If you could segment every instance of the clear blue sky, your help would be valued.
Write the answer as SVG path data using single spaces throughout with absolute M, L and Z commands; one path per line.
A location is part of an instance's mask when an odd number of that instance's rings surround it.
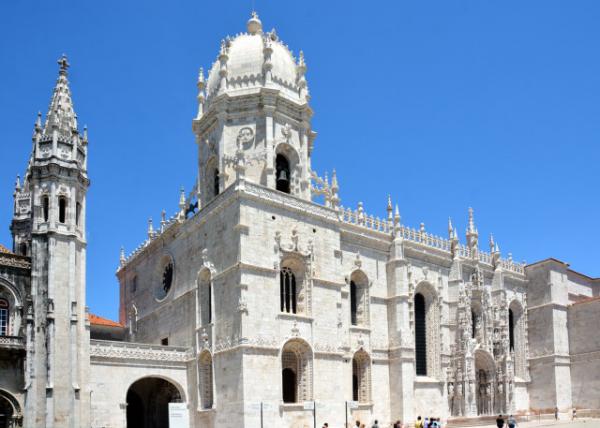
M 354 206 L 362 200 L 368 213 L 384 215 L 388 192 L 399 205 L 404 223 L 415 227 L 423 221 L 429 231 L 445 236 L 448 215 L 453 218 L 464 238 L 468 206 L 473 206 L 483 248 L 493 231 L 503 253 L 530 262 L 552 256 L 571 263 L 572 268 L 593 277 L 600 276 L 600 54 L 600 1 L 533 1 L 277 1 L 254 0 L 266 30 L 273 27 L 293 51 L 305 50 L 317 138 L 312 165 L 319 173 L 337 167 L 343 205 Z M 92 182 L 88 197 L 88 304 L 93 312 L 116 319 L 119 293 L 115 273 L 121 244 L 129 252 L 145 238 L 147 217 L 158 219 L 162 208 L 175 212 L 180 186 L 192 187 L 196 173 L 196 149 L 190 123 L 196 111 L 196 79 L 199 66 L 209 67 L 216 57 L 221 37 L 243 31 L 253 0 L 234 2 L 180 1 L 57 1 L 1 1 L 0 6 L 0 139 L 3 145 L 0 187 L 5 203 L 0 205 L 0 241 L 9 247 L 14 176 L 24 171 L 30 152 L 32 127 L 38 109 L 45 114 L 57 73 L 56 59 L 64 52 L 69 56 L 71 86 L 80 123 L 90 126 L 89 172 Z

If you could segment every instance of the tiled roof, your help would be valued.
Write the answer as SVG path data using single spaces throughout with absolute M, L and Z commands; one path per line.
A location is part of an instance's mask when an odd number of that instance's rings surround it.
M 592 297 L 587 297 L 572 303 L 572 305 L 576 305 L 590 302 L 600 300 L 600 296 L 596 296 Z
M 119 323 L 115 322 L 106 318 L 101 317 L 90 313 L 89 316 L 90 324 L 95 325 L 114 327 L 124 327 Z
M 6 248 L 6 247 L 1 244 L 0 245 L 0 253 L 6 253 L 11 254 L 12 252 Z

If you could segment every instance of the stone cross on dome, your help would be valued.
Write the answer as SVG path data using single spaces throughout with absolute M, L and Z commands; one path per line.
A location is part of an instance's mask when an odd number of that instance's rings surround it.
M 68 74 L 67 73 L 67 70 L 70 65 L 68 62 L 67 57 L 64 53 L 59 60 L 57 62 L 59 65 L 59 74 L 64 75 Z

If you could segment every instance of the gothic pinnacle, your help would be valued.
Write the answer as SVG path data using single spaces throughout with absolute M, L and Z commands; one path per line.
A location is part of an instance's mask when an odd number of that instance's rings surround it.
M 125 250 L 123 246 L 121 246 L 120 250 L 120 254 L 119 259 L 121 267 L 122 266 L 124 266 L 126 261 L 125 252 Z
M 393 208 L 392 204 L 391 195 L 388 194 L 387 208 L 388 220 L 388 221 L 392 221 L 393 217 Z
M 147 232 L 148 238 L 149 239 L 151 240 L 154 236 L 153 222 L 151 217 L 148 220 L 148 228 Z
M 68 62 L 67 57 L 64 53 L 59 60 L 57 62 L 59 65 L 59 74 L 63 76 L 67 76 L 67 71 L 70 65 Z
M 448 220 L 448 233 L 449 239 L 452 239 L 453 237 L 453 227 L 451 219 L 451 217 L 449 217 Z

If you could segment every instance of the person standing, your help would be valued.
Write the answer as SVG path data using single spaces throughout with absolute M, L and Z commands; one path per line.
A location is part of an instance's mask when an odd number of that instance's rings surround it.
M 379 428 L 378 420 L 375 420 L 372 426 L 372 428 Z
M 361 424 L 359 420 L 356 420 L 356 422 L 355 426 L 358 428 L 362 427 L 361 426 Z
M 498 428 L 503 428 L 505 423 L 503 418 L 501 414 L 500 414 L 496 420 L 496 424 Z
M 576 408 L 574 407 L 572 411 L 572 420 L 575 420 L 577 415 L 576 414 Z
M 415 428 L 424 428 L 423 422 L 421 418 L 421 416 L 418 416 L 415 424 Z
M 556 420 L 558 420 L 558 414 L 559 410 L 558 407 L 555 407 L 555 413 L 554 411 L 555 419 Z

